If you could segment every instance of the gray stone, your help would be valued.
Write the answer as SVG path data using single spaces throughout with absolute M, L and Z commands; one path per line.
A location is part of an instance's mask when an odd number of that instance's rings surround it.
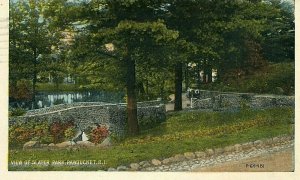
M 165 158 L 167 159 L 162 160 L 162 164 L 167 164 L 171 163 L 171 162 L 170 158 Z
M 70 141 L 64 141 L 66 142 L 59 143 L 55 145 L 56 147 L 61 148 L 65 148 L 73 145 L 72 144 Z
M 28 141 L 30 142 L 26 142 L 23 146 L 23 149 L 27 149 L 38 148 L 40 147 L 40 143 L 37 141 Z
M 156 166 L 161 165 L 161 161 L 160 161 L 156 159 L 152 159 L 151 162 L 154 166 Z
M 231 152 L 235 150 L 235 147 L 233 146 L 227 146 L 224 148 L 224 152 Z
M 185 160 L 185 156 L 181 154 L 178 154 L 173 157 L 176 162 L 183 161 Z
M 76 146 L 85 147 L 94 147 L 95 145 L 95 144 L 89 141 L 78 141 L 76 144 Z
M 242 146 L 240 144 L 236 144 L 234 145 L 235 151 L 241 151 L 242 150 Z
M 224 153 L 224 149 L 222 148 L 217 148 L 215 149 L 214 150 L 215 154 L 220 155 L 218 154 L 223 154 Z
M 196 157 L 198 158 L 202 158 L 206 157 L 206 153 L 201 151 L 197 151 L 199 152 L 195 152 Z
M 116 171 L 116 169 L 114 168 L 108 168 L 107 172 L 108 171 Z
M 143 161 L 139 163 L 139 165 L 145 168 L 151 166 L 151 164 L 147 161 Z
M 136 171 L 137 170 L 141 167 L 140 166 L 138 163 L 131 163 L 130 166 L 131 169 Z
M 214 154 L 214 150 L 212 149 L 206 149 L 206 154 L 210 156 Z
M 251 143 L 248 142 L 246 143 L 241 144 L 241 148 L 244 150 L 250 149 L 252 147 L 253 143 L 249 144 Z M 251 144 L 252 144 L 252 145 L 251 146 Z
M 138 165 L 142 166 L 149 161 L 142 161 L 138 163 L 140 164 Z
M 265 139 L 263 140 L 264 144 L 269 145 L 270 145 L 274 142 L 273 141 L 272 139 Z
M 259 147 L 263 145 L 263 141 L 261 140 L 257 140 L 252 143 L 256 146 L 260 146 Z
M 46 144 L 40 144 L 41 149 L 42 148 L 47 147 L 49 146 Z
M 185 158 L 191 160 L 191 159 L 195 159 L 195 154 L 192 152 L 188 152 L 184 153 Z
M 117 171 L 125 171 L 129 169 L 125 166 L 118 166 L 117 169 Z
M 106 137 L 108 138 L 105 138 L 101 144 L 100 144 L 96 146 L 101 148 L 104 147 L 108 147 L 112 145 L 110 137 Z

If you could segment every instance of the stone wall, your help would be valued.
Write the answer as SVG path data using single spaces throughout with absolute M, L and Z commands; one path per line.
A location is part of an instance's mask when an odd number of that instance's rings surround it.
M 237 110 L 243 108 L 250 108 L 257 109 L 275 107 L 280 107 L 289 106 L 294 107 L 295 103 L 295 99 L 294 96 L 290 96 L 268 95 L 258 95 L 251 93 L 226 93 L 214 91 L 202 91 L 201 89 L 199 99 L 193 100 L 193 106 L 192 104 L 193 109 L 211 109 L 216 111 L 229 110 Z
M 126 131 L 126 104 L 115 104 L 93 103 L 73 103 L 75 104 L 61 105 L 56 105 L 56 106 L 29 111 L 23 116 L 15 117 L 9 117 L 9 124 L 11 125 L 17 123 L 21 124 L 26 122 L 30 120 L 37 121 L 45 121 L 50 124 L 56 121 L 60 121 L 64 122 L 72 120 L 80 129 L 84 130 L 97 124 L 104 124 L 108 126 L 111 132 L 112 132 L 119 136 L 123 136 Z M 141 123 L 144 121 L 153 121 L 153 123 L 162 122 L 166 119 L 165 105 L 160 103 L 159 101 L 149 101 L 150 106 L 146 106 L 148 102 L 138 103 L 138 107 L 137 112 L 139 123 Z

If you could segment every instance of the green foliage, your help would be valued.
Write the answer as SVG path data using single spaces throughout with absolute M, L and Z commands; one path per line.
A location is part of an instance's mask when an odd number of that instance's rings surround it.
M 9 112 L 9 116 L 21 116 L 25 114 L 26 112 L 26 110 L 21 108 L 12 108 Z
M 54 143 L 58 143 L 66 140 L 70 140 L 71 130 L 69 129 L 75 129 L 74 123 L 73 121 L 69 121 L 65 123 L 63 122 L 57 121 L 53 123 L 52 123 L 49 128 L 50 132 L 54 139 L 53 140 Z M 67 131 L 67 132 L 64 131 L 68 130 Z M 68 137 L 65 136 L 68 135 Z
M 238 79 L 229 79 L 225 82 L 213 83 L 214 84 L 201 85 L 201 89 L 214 90 L 226 92 L 235 92 L 256 93 L 277 94 L 292 95 L 294 94 L 295 80 L 295 68 L 294 63 L 279 63 L 275 64 L 271 64 L 267 67 L 261 70 L 256 71 L 255 74 L 242 77 Z
M 9 127 L 9 143 L 10 147 L 20 147 L 25 143 L 31 140 L 40 141 L 38 142 L 47 144 L 52 143 L 58 143 L 66 140 L 70 140 L 75 134 L 75 127 L 71 121 L 66 123 L 63 123 L 58 121 L 51 124 L 48 124 L 48 122 L 41 122 L 43 121 L 37 122 L 33 120 L 30 120 L 25 123 L 19 124 L 15 124 Z
M 16 100 L 22 101 L 31 100 L 33 93 L 32 84 L 29 80 L 21 79 L 17 81 L 16 84 L 10 84 L 9 91 L 9 97 L 10 97 Z

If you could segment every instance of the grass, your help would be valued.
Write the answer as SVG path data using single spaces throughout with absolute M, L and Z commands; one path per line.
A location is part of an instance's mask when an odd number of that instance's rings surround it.
M 190 151 L 200 151 L 209 148 L 223 147 L 229 145 L 251 141 L 259 139 L 268 138 L 284 134 L 293 134 L 294 130 L 291 121 L 294 116 L 294 110 L 291 108 L 274 108 L 265 110 L 245 110 L 237 113 L 213 112 L 184 112 L 174 113 L 168 116 L 167 121 L 156 127 L 146 131 L 142 131 L 140 135 L 135 137 L 128 137 L 109 148 L 105 149 L 98 149 L 96 148 L 73 150 L 64 149 L 60 150 L 25 150 L 15 149 L 9 151 L 9 161 L 44 160 L 54 161 L 55 160 L 105 160 L 107 165 L 73 166 L 38 166 L 34 165 L 28 166 L 15 166 L 9 165 L 9 170 L 77 170 L 92 171 L 141 161 L 146 160 L 150 160 L 154 158 L 161 159 L 169 157 L 173 155 Z

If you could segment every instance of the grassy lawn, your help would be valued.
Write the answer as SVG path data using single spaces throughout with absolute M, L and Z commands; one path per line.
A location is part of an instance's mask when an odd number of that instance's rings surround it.
M 294 134 L 294 126 L 291 121 L 294 117 L 294 112 L 293 108 L 274 108 L 266 110 L 245 110 L 237 113 L 231 112 L 183 112 L 173 113 L 168 115 L 167 121 L 152 129 L 142 131 L 140 135 L 135 137 L 128 137 L 115 143 L 115 145 L 106 149 L 99 149 L 95 148 L 72 150 L 63 149 L 59 150 L 25 150 L 15 149 L 9 151 L 9 161 L 44 160 L 54 161 L 55 160 L 105 160 L 106 165 L 67 166 L 38 166 L 34 165 L 28 166 L 13 166 L 9 165 L 9 170 L 84 170 L 84 171 L 105 169 L 109 167 L 115 167 L 119 165 L 146 160 L 150 160 L 154 158 L 160 159 L 169 157 L 173 155 L 190 151 L 200 151 L 209 148 L 224 147 L 224 146 L 277 136 L 283 134 Z

